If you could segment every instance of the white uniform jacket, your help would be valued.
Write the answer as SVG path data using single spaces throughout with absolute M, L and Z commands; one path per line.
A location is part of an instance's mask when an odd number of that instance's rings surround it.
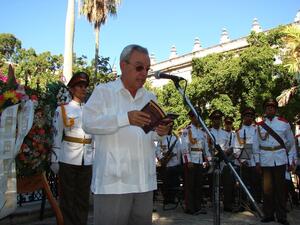
M 294 136 L 292 132 L 291 128 L 289 124 L 285 119 L 276 116 L 271 120 L 265 117 L 265 123 L 270 127 L 281 137 L 284 142 L 287 149 L 282 148 L 278 142 L 261 126 L 261 122 L 257 123 L 257 134 L 254 143 L 253 148 L 256 153 L 259 153 L 259 159 L 258 163 L 263 167 L 271 167 L 283 165 L 288 164 L 288 157 L 289 159 L 289 163 L 291 163 L 295 154 L 296 148 L 295 150 L 295 145 Z
M 129 91 L 124 87 L 120 78 L 115 81 L 98 85 L 94 90 L 83 110 L 83 128 L 86 132 L 94 134 L 96 150 L 95 151 L 95 160 L 93 166 L 93 175 L 91 188 L 93 193 L 98 194 L 116 194 L 145 192 L 153 190 L 157 188 L 156 180 L 155 147 L 154 141 L 158 138 L 157 133 L 150 131 L 147 135 L 140 127 L 130 125 L 128 117 L 128 112 L 134 110 L 140 110 L 151 100 L 156 101 L 156 96 L 142 87 L 138 90 L 134 99 Z
M 177 140 L 172 151 L 173 155 L 171 159 L 168 162 L 166 166 L 167 167 L 171 167 L 176 166 L 181 164 L 181 160 L 183 148 L 182 144 L 180 139 L 173 135 L 167 135 L 169 136 L 165 136 L 159 143 L 156 148 L 157 148 L 156 152 L 156 156 L 160 161 L 164 156 L 164 155 L 168 150 L 168 146 L 171 147 L 175 141 L 176 140 Z
M 221 129 L 210 128 L 210 130 L 211 134 L 215 137 L 216 141 L 216 144 L 219 144 L 223 151 L 227 151 L 230 147 L 232 147 L 234 142 L 235 136 L 236 135 L 232 132 L 227 132 L 224 130 L 220 128 Z
M 255 125 L 251 125 L 249 126 L 243 125 L 236 133 L 236 137 L 234 143 L 234 154 L 237 159 L 235 160 L 235 164 L 239 166 L 241 162 L 247 161 L 247 165 L 250 167 L 254 167 L 256 165 L 256 161 L 258 161 L 259 157 L 259 156 L 256 152 L 254 155 L 253 148 L 253 142 L 257 134 L 256 133 L 256 127 Z M 240 158 L 242 151 L 245 146 L 245 144 L 252 146 L 251 153 L 252 154 L 246 155 L 244 156 L 249 157 L 249 160 L 243 159 Z
M 83 103 L 79 103 L 73 100 L 64 106 L 66 114 L 66 119 L 68 123 L 72 120 L 75 121 L 73 125 L 69 127 L 65 126 L 63 121 L 62 110 L 61 106 L 57 107 L 54 117 L 53 121 L 54 133 L 54 141 L 52 149 L 53 151 L 51 162 L 55 162 L 59 162 L 58 161 L 74 165 L 91 165 L 93 161 L 94 151 L 93 143 L 87 144 L 72 142 L 64 140 L 64 137 L 68 137 L 82 139 L 92 139 L 92 135 L 85 133 L 82 127 L 82 117 Z
M 207 160 L 211 158 L 211 155 L 209 151 L 208 146 L 207 139 L 205 134 L 200 127 L 197 127 L 192 124 L 191 124 L 188 130 L 189 150 L 191 161 L 193 163 L 199 164 L 203 164 L 203 160 L 204 158 Z M 195 140 L 196 142 L 193 141 Z

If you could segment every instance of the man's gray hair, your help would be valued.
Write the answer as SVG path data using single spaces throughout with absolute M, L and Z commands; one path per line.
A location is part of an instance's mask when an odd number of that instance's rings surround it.
M 135 51 L 149 55 L 147 48 L 145 48 L 139 45 L 133 44 L 126 46 L 123 50 L 120 56 L 120 62 L 124 61 L 129 62 L 129 60 L 133 51 Z

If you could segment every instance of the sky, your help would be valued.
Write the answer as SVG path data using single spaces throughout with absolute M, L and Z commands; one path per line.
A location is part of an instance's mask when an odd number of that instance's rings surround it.
M 175 44 L 178 56 L 191 52 L 196 37 L 200 38 L 201 46 L 205 48 L 219 44 L 222 28 L 226 28 L 231 40 L 246 36 L 250 33 L 251 26 L 254 18 L 257 18 L 263 30 L 268 29 L 293 22 L 296 15 L 300 8 L 300 0 L 201 0 L 186 0 L 182 1 L 172 0 L 122 0 L 117 12 L 117 16 L 108 18 L 105 24 L 101 26 L 100 35 L 100 56 L 110 57 L 110 64 L 119 67 L 119 56 L 123 48 L 129 44 L 138 44 L 148 48 L 150 54 L 154 54 L 157 62 L 163 61 L 169 58 L 171 47 Z M 22 42 L 22 48 L 33 48 L 39 53 L 49 51 L 53 54 L 63 54 L 64 48 L 65 23 L 67 4 L 67 0 L 0 0 L 0 33 L 12 33 Z M 74 49 L 77 56 L 86 55 L 90 61 L 94 55 L 94 35 L 93 26 L 82 16 L 76 12 Z

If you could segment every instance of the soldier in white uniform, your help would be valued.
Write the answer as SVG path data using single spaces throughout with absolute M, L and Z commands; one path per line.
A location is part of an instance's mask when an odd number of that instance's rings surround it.
M 262 222 L 270 222 L 275 220 L 274 216 L 276 213 L 277 222 L 287 225 L 289 224 L 286 213 L 286 191 L 285 174 L 287 167 L 290 170 L 293 155 L 295 151 L 295 143 L 293 134 L 289 123 L 284 118 L 276 116 L 278 104 L 275 99 L 268 99 L 264 102 L 265 116 L 262 121 L 257 123 L 257 135 L 253 145 L 254 151 L 260 155 L 259 159 L 256 163 L 257 169 L 262 168 L 263 184 L 263 209 L 265 216 L 262 220 Z
M 232 148 L 234 141 L 234 133 L 231 131 L 225 131 L 225 130 L 221 128 L 222 122 L 223 113 L 219 110 L 214 110 L 210 115 L 210 119 L 212 123 L 212 127 L 210 129 L 211 134 L 215 137 L 216 143 L 216 144 L 220 145 L 221 148 L 228 157 L 232 154 Z M 232 212 L 233 210 L 234 198 L 234 178 L 232 172 L 231 172 L 229 167 L 223 162 L 222 161 L 220 167 L 221 165 L 222 174 L 221 174 L 223 190 L 223 199 L 224 211 L 228 212 Z M 212 140 L 209 139 L 209 146 L 212 147 Z
M 181 156 L 182 158 L 182 145 L 180 139 L 176 135 L 171 133 L 171 134 L 164 137 L 164 139 L 160 140 L 157 147 L 157 151 L 156 155 L 161 165 L 160 173 L 161 172 L 163 182 L 162 191 L 164 199 L 164 204 L 173 204 L 177 202 L 175 202 L 176 188 L 180 187 L 180 178 L 182 175 Z
M 72 96 L 72 101 L 67 104 L 59 106 L 56 110 L 53 122 L 54 130 L 54 139 L 51 169 L 56 173 L 58 172 L 60 189 L 60 206 L 63 216 L 65 225 L 83 225 L 87 223 L 88 212 L 89 208 L 89 202 L 90 186 L 92 174 L 92 166 L 94 149 L 92 143 L 92 136 L 84 132 L 81 126 L 82 124 L 82 110 L 85 102 L 87 86 L 89 85 L 89 79 L 87 74 L 83 72 L 78 72 L 73 76 L 68 84 L 68 86 Z
M 191 120 L 191 124 L 188 128 L 188 136 L 189 156 L 184 158 L 188 161 L 186 169 L 187 169 L 185 180 L 186 212 L 186 213 L 191 214 L 202 214 L 206 213 L 203 202 L 203 189 L 202 191 L 204 176 L 204 164 L 206 164 L 210 155 L 208 148 L 207 139 L 205 134 L 202 130 L 199 123 L 191 110 L 188 114 Z
M 260 175 L 257 171 L 255 166 L 258 159 L 259 155 L 253 153 L 253 141 L 256 136 L 256 125 L 254 124 L 255 118 L 255 112 L 254 108 L 250 107 L 246 107 L 246 108 L 242 110 L 241 114 L 242 118 L 242 125 L 240 129 L 236 131 L 236 136 L 234 144 L 234 149 L 235 163 L 239 168 L 241 177 L 246 186 L 256 201 L 259 202 L 261 201 L 261 194 L 260 196 L 261 188 L 261 182 Z M 241 194 L 242 201 L 246 201 L 246 196 L 242 189 Z

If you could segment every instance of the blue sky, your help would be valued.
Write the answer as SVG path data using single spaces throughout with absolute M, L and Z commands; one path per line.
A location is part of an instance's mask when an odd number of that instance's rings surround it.
M 158 62 L 169 58 L 171 46 L 176 45 L 178 55 L 187 53 L 192 50 L 195 37 L 199 37 L 203 48 L 218 44 L 222 28 L 227 28 L 231 40 L 250 34 L 252 19 L 257 18 L 263 30 L 269 29 L 279 25 L 293 22 L 297 12 L 300 8 L 300 0 L 253 0 L 249 1 L 237 0 L 187 0 L 183 1 L 169 0 L 123 0 L 119 8 L 117 17 L 109 17 L 105 25 L 101 27 L 100 36 L 100 55 L 110 58 L 111 64 L 117 64 L 120 53 L 126 45 L 134 43 L 147 47 L 150 53 L 154 53 Z M 24 48 L 34 48 L 38 53 L 49 51 L 53 54 L 64 54 L 64 32 L 67 0 L 1 0 L 0 27 L 0 33 L 11 33 L 21 40 Z M 76 16 L 74 51 L 78 56 L 87 55 L 90 61 L 94 54 L 94 37 L 93 28 L 83 16 Z

